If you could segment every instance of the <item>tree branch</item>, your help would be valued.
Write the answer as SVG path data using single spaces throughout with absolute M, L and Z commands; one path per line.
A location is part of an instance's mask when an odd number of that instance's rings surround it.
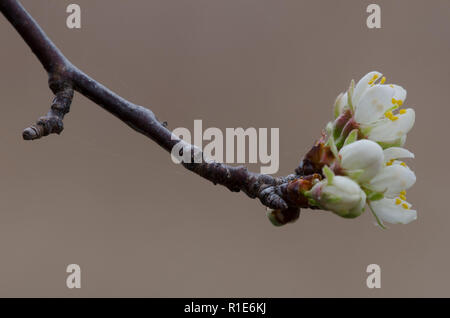
M 24 140 L 34 140 L 53 133 L 60 134 L 63 129 L 63 119 L 65 114 L 69 112 L 74 92 L 77 91 L 118 118 L 136 131 L 147 136 L 168 152 L 179 142 L 184 142 L 167 129 L 165 124 L 159 122 L 151 110 L 127 101 L 84 73 L 72 64 L 51 41 L 37 23 L 17 0 L 0 0 L 0 10 L 35 54 L 49 75 L 49 86 L 55 95 L 50 111 L 35 124 L 24 130 L 23 135 Z M 305 157 L 306 162 L 301 164 L 294 174 L 284 177 L 277 177 L 249 172 L 245 166 L 234 167 L 216 162 L 211 162 L 193 145 L 185 144 L 183 151 L 191 151 L 191 157 L 200 156 L 203 160 L 199 163 L 182 162 L 185 168 L 214 183 L 222 185 L 234 192 L 242 191 L 252 198 L 257 198 L 266 206 L 277 211 L 274 216 L 279 224 L 283 224 L 294 221 L 298 217 L 300 208 L 311 208 L 301 190 L 306 190 L 311 187 L 312 177 L 321 178 L 317 165 L 311 164 L 311 153 Z

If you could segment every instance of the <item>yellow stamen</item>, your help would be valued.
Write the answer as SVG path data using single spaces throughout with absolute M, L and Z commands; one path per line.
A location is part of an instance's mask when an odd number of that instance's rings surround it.
M 394 98 L 392 98 L 392 105 L 393 103 L 395 107 L 396 105 L 396 108 L 401 106 L 403 105 L 403 101 L 401 100 L 397 100 Z
M 407 165 L 403 162 L 399 164 L 403 166 L 406 167 L 407 167 Z
M 394 160 L 394 159 L 389 160 L 391 161 L 386 162 L 386 166 L 391 166 L 393 164 Z
M 376 73 L 368 83 L 369 85 L 373 85 L 374 83 L 378 77 L 378 76 Z
M 389 86 L 392 88 L 394 88 L 394 85 L 390 84 Z
M 405 203 L 403 203 L 402 206 L 403 208 L 409 210 L 409 206 Z
M 387 79 L 383 76 L 381 80 L 380 79 L 380 84 L 384 84 L 386 80 Z
M 395 204 L 400 205 L 402 201 L 398 198 L 395 200 Z
M 406 196 L 402 195 L 400 195 L 399 198 L 405 201 L 406 201 Z
M 388 118 L 391 119 L 393 121 L 395 121 L 400 117 L 396 116 L 392 116 L 394 117 Z
M 385 115 L 387 118 L 391 118 L 393 115 L 392 111 L 387 111 L 386 113 L 385 111 Z
M 399 111 L 400 114 L 405 114 L 406 113 L 406 109 L 402 109 L 400 110 Z
M 403 190 L 399 193 L 402 195 L 406 195 L 406 191 L 404 190 Z

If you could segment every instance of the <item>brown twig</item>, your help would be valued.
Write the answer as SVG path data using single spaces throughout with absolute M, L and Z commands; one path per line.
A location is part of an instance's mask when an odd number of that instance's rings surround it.
M 24 130 L 23 135 L 24 140 L 34 140 L 53 133 L 59 134 L 63 129 L 63 117 L 69 110 L 75 90 L 117 117 L 136 131 L 145 135 L 169 152 L 181 140 L 166 128 L 167 124 L 159 122 L 151 110 L 127 101 L 87 75 L 72 64 L 51 41 L 40 27 L 17 0 L 0 0 L 0 10 L 21 36 L 37 57 L 49 75 L 49 86 L 55 95 L 50 111 L 35 124 Z M 234 192 L 244 191 L 250 198 L 257 198 L 266 206 L 270 208 L 280 210 L 281 216 L 277 219 L 282 223 L 290 222 L 298 217 L 299 208 L 305 208 L 309 207 L 307 200 L 302 196 L 298 186 L 305 177 L 299 174 L 293 174 L 286 177 L 277 177 L 249 172 L 245 166 L 233 167 L 220 163 L 204 160 L 200 163 L 182 163 L 185 168 L 214 183 L 222 185 Z M 183 151 L 191 151 L 193 159 L 196 148 L 191 145 L 187 145 Z M 308 168 L 308 175 L 318 172 L 313 169 Z M 282 216 L 284 210 L 287 215 Z

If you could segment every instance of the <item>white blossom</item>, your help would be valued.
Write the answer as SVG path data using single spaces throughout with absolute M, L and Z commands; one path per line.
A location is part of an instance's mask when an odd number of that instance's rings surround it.
M 376 201 L 371 202 L 370 205 L 380 222 L 384 222 L 383 221 L 394 224 L 407 224 L 417 219 L 417 211 L 411 209 L 411 204 L 405 201 L 401 201 L 399 198 L 395 199 L 383 198 L 383 199 Z
M 335 105 L 335 112 L 339 113 L 349 108 L 352 111 L 355 122 L 358 124 L 361 131 L 367 138 L 385 144 L 392 144 L 403 145 L 407 134 L 413 127 L 415 120 L 415 112 L 412 108 L 400 109 L 406 98 L 407 93 L 405 89 L 400 86 L 393 84 L 385 84 L 386 78 L 379 72 L 373 71 L 362 77 L 355 86 L 350 88 L 348 92 L 339 96 Z M 349 94 L 351 98 L 348 98 Z
M 376 143 L 369 140 L 363 139 L 351 143 L 342 147 L 339 152 L 340 164 L 346 174 L 359 183 L 369 182 L 375 175 L 377 175 L 382 168 L 383 164 L 384 156 L 382 148 Z
M 331 181 L 329 177 L 319 182 L 311 189 L 311 195 L 320 208 L 331 211 L 343 217 L 354 217 L 358 216 L 363 212 L 366 201 L 366 196 L 357 183 L 349 178 L 342 176 L 333 176 Z
M 370 207 L 377 219 L 382 225 L 384 221 L 390 223 L 397 223 L 406 224 L 417 219 L 417 211 L 411 209 L 411 204 L 406 201 L 406 190 L 413 186 L 416 181 L 416 177 L 413 171 L 403 162 L 397 159 L 404 158 L 414 158 L 414 154 L 404 148 L 394 147 L 384 149 L 384 159 L 385 165 L 375 177 L 369 182 L 369 188 L 374 191 L 381 192 L 385 195 L 383 199 L 369 202 Z

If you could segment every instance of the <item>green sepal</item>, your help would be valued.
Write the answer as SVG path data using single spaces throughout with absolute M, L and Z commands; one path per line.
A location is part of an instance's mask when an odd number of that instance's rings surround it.
M 327 184 L 330 185 L 332 185 L 333 180 L 334 176 L 334 174 L 332 170 L 326 165 L 325 165 L 322 170 L 322 171 L 325 176 L 327 180 Z
M 386 228 L 377 215 L 374 211 L 369 202 L 368 201 L 368 205 L 370 210 L 374 216 L 378 224 L 382 229 L 386 229 Z
M 352 143 L 356 141 L 358 137 L 358 129 L 353 129 L 349 134 L 345 140 L 343 146 L 345 146 Z
M 329 121 L 331 122 L 328 122 L 325 128 L 326 131 L 328 136 L 332 136 L 333 134 L 334 127 L 333 122 Z
M 335 139 L 335 144 L 337 149 L 339 150 L 343 147 L 344 143 L 345 139 L 344 141 L 344 137 L 345 136 L 341 135 L 339 137 Z
M 362 169 L 357 169 L 359 170 L 354 170 L 346 173 L 348 177 L 349 177 L 354 180 L 358 180 L 360 176 L 364 173 L 364 170 Z
M 335 204 L 338 203 L 342 201 L 342 198 L 337 196 L 328 194 L 329 195 L 326 195 L 324 199 L 328 202 L 327 203 Z
M 340 136 L 342 129 L 339 129 L 337 128 L 335 123 L 333 123 L 333 127 L 332 134 L 333 138 L 337 139 Z
M 340 215 L 340 216 L 347 219 L 351 219 L 355 218 L 359 216 L 358 214 L 346 213 L 348 214 Z
M 384 198 L 384 193 L 387 191 L 382 192 L 376 191 L 370 188 L 369 185 L 368 185 L 361 186 L 362 189 L 365 193 L 368 201 L 375 201 L 380 200 Z
M 343 93 L 340 93 L 337 97 L 335 101 L 334 108 L 333 106 L 334 114 L 334 118 L 336 119 L 340 114 L 340 112 L 338 108 L 339 101 L 342 99 Z
M 386 149 L 392 147 L 402 147 L 402 141 L 400 137 L 399 139 L 398 139 L 394 141 L 389 143 L 390 142 L 376 142 L 383 148 L 381 149 Z
M 362 135 L 367 136 L 369 135 L 373 127 L 369 126 L 365 127 L 360 129 L 362 134 Z
M 384 198 L 384 194 L 380 192 L 372 192 L 368 194 L 367 195 L 367 199 L 370 201 L 376 201 L 380 200 Z
M 348 219 L 352 219 L 357 217 L 361 215 L 365 211 L 365 207 L 364 206 L 360 212 L 359 211 L 355 213 L 355 212 L 350 211 L 349 210 L 347 214 L 341 216 Z
M 354 90 L 355 85 L 355 81 L 352 79 L 350 83 L 350 84 L 347 95 L 348 101 L 348 105 L 353 114 L 354 112 L 354 107 L 352 102 L 352 98 Z
M 309 206 L 312 206 L 319 207 L 319 205 L 316 200 L 315 200 L 312 198 L 308 197 L 307 200 L 308 198 L 308 202 Z
M 327 144 L 330 148 L 330 149 L 333 154 L 335 158 L 339 158 L 338 154 L 338 150 L 334 139 L 332 135 L 328 138 Z
M 271 213 L 267 213 L 267 216 L 269 220 L 272 224 L 273 225 L 277 227 L 279 227 L 283 225 L 283 224 L 279 222 L 276 218 L 277 217 L 273 214 L 275 213 L 269 212 Z
M 283 224 L 278 221 L 276 216 L 275 215 L 275 214 L 277 210 L 270 210 L 268 209 L 266 213 L 267 217 L 272 225 L 277 226 L 282 226 Z
M 301 191 L 303 195 L 304 196 L 307 198 L 312 198 L 312 194 L 311 190 L 303 190 Z

